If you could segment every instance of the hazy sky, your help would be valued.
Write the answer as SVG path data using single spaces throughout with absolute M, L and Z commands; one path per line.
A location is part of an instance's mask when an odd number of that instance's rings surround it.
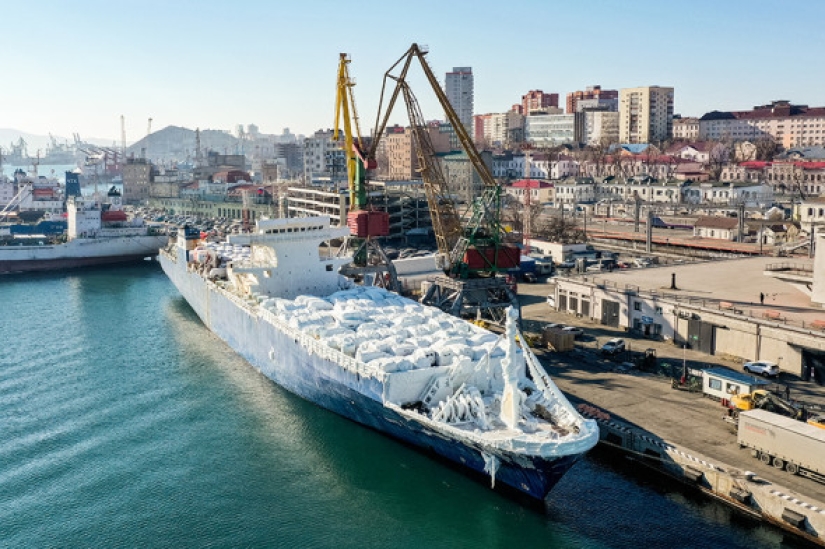
M 440 79 L 454 66 L 472 66 L 475 77 L 475 113 L 504 112 L 531 88 L 564 94 L 596 83 L 607 89 L 651 85 L 674 86 L 676 113 L 699 116 L 710 110 L 740 110 L 781 98 L 813 106 L 825 106 L 825 31 L 825 1 L 695 0 L 689 2 L 614 0 L 554 1 L 420 0 L 411 1 L 147 0 L 19 0 L 4 2 L 0 46 L 3 83 L 0 94 L 0 126 L 33 133 L 120 139 L 120 116 L 125 115 L 127 142 L 144 137 L 151 116 L 153 131 L 170 125 L 232 130 L 239 124 L 256 123 L 264 133 L 280 133 L 285 127 L 304 135 L 332 125 L 338 52 L 351 53 L 357 105 L 365 135 L 374 123 L 383 74 L 413 42 L 430 46 L 429 62 Z M 443 118 L 432 94 L 419 76 L 412 83 L 427 119 Z M 398 105 L 396 120 L 404 124 L 406 114 Z

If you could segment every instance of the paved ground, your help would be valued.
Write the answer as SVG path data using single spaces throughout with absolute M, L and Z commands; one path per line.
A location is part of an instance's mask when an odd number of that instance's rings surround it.
M 536 351 L 539 357 L 560 388 L 575 402 L 585 402 L 603 409 L 616 418 L 647 430 L 655 436 L 731 466 L 756 472 L 759 476 L 796 492 L 803 497 L 825 502 L 825 486 L 805 478 L 793 476 L 764 465 L 738 446 L 733 427 L 722 419 L 726 413 L 719 403 L 695 393 L 671 389 L 670 378 L 624 369 L 620 363 L 603 357 L 597 352 L 600 345 L 609 338 L 620 336 L 627 340 L 632 351 L 641 352 L 648 348 L 656 349 L 658 361 L 671 364 L 680 372 L 683 360 L 690 369 L 719 365 L 741 370 L 741 364 L 695 351 L 678 348 L 669 343 L 636 337 L 622 331 L 552 310 L 544 300 L 551 287 L 546 284 L 522 284 L 519 289 L 525 331 L 536 331 L 549 321 L 584 327 L 585 334 L 574 351 L 563 353 Z M 825 406 L 825 387 L 802 381 L 793 376 L 781 374 L 779 382 L 790 386 L 792 398 Z M 652 277 L 657 276 L 645 270 L 636 270 Z M 691 285 L 686 276 L 685 286 Z

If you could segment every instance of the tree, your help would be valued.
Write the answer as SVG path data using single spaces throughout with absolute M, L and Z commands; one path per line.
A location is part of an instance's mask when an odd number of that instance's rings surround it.
M 707 170 L 712 181 L 719 181 L 722 172 L 729 162 L 730 156 L 730 149 L 727 143 L 721 140 L 713 145 L 709 152 L 709 157 L 707 165 Z
M 569 217 L 544 217 L 534 233 L 537 237 L 553 242 L 557 242 L 565 244 L 570 243 L 578 243 L 586 241 L 584 233 L 578 226 L 575 220 Z
M 759 139 L 754 142 L 756 149 L 756 160 L 763 161 L 772 161 L 779 148 L 775 140 L 769 137 L 765 137 Z

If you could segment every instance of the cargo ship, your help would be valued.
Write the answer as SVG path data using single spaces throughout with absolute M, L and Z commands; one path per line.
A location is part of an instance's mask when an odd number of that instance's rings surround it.
M 141 217 L 131 217 L 122 209 L 121 194 L 113 187 L 108 194 L 108 201 L 104 203 L 80 197 L 70 197 L 67 203 L 66 233 L 58 237 L 47 235 L 15 234 L 10 226 L 7 237 L 0 238 L 0 274 L 36 271 L 55 270 L 130 262 L 156 256 L 160 248 L 167 244 L 168 238 L 164 227 L 147 225 Z
M 380 288 L 355 285 L 337 271 L 351 259 L 327 255 L 328 241 L 349 235 L 349 229 L 331 227 L 328 216 L 290 219 L 260 219 L 251 233 L 231 235 L 225 243 L 203 243 L 198 231 L 186 227 L 178 231 L 177 241 L 159 253 L 161 267 L 204 324 L 261 373 L 290 392 L 342 416 L 441 457 L 476 475 L 488 479 L 494 488 L 512 489 L 541 502 L 575 462 L 599 441 L 597 423 L 581 416 L 554 384 L 517 331 L 517 312 L 510 308 L 505 333 L 499 336 L 471 323 Z

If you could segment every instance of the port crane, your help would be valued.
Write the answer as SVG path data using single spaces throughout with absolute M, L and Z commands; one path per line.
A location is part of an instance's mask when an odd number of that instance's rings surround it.
M 421 175 L 424 185 L 438 247 L 438 264 L 445 274 L 436 278 L 422 298 L 422 303 L 438 307 L 456 316 L 471 317 L 502 326 L 506 319 L 506 309 L 511 306 L 519 310 L 519 302 L 504 272 L 520 265 L 520 249 L 515 245 L 505 244 L 502 238 L 505 232 L 500 219 L 502 192 L 480 155 L 425 58 L 428 50 L 414 43 L 385 73 L 374 136 L 382 136 L 399 95 L 403 96 L 410 122 Z M 473 167 L 483 183 L 483 192 L 471 203 L 465 215 L 459 214 L 456 200 L 451 192 L 435 152 L 428 128 L 417 100 L 407 80 L 409 69 L 416 58 L 420 65 Z M 383 106 L 388 84 L 392 89 L 385 110 Z
M 376 238 L 389 235 L 389 216 L 387 212 L 375 210 L 369 207 L 366 186 L 367 169 L 374 169 L 377 165 L 375 158 L 375 148 L 380 136 L 374 136 L 370 155 L 366 154 L 353 94 L 354 81 L 349 74 L 350 56 L 342 52 L 339 58 L 333 139 L 337 141 L 343 130 L 349 197 L 349 211 L 347 215 L 347 225 L 350 229 L 352 238 L 347 240 L 339 252 L 343 255 L 352 251 L 353 261 L 341 268 L 341 274 L 352 277 L 359 277 L 373 285 L 382 287 L 399 294 L 401 289 L 395 268 Z

